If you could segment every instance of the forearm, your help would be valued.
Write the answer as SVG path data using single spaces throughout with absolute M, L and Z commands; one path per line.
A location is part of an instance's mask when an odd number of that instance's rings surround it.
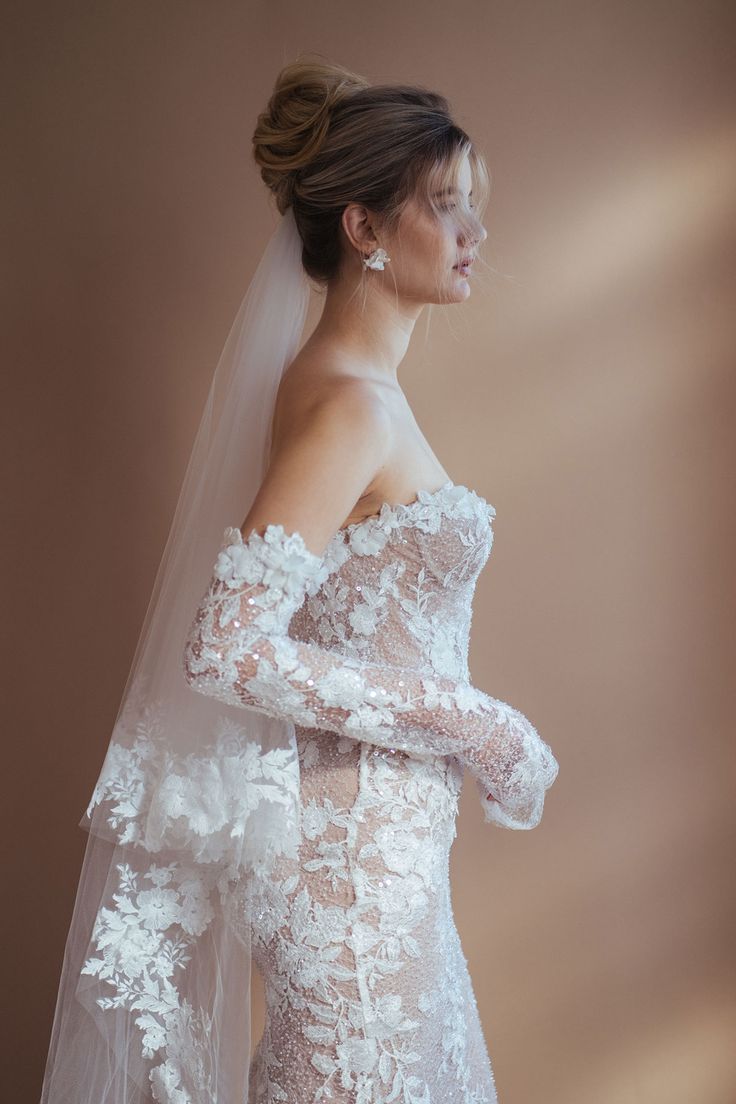
M 249 708 L 307 727 L 319 728 L 379 746 L 419 755 L 453 755 L 474 774 L 480 787 L 493 795 L 497 822 L 510 827 L 531 827 L 541 814 L 545 788 L 552 782 L 556 768 L 550 751 L 521 712 L 462 681 L 424 674 L 418 670 L 364 662 L 314 643 L 295 640 L 284 631 L 293 610 L 282 602 L 279 616 L 269 604 L 267 588 L 253 583 L 226 590 L 214 578 L 196 616 L 184 650 L 184 671 L 191 688 L 231 704 Z M 260 631 L 265 622 L 270 631 Z
M 466 742 L 483 742 L 489 724 L 483 719 L 484 695 L 464 682 L 424 674 L 418 670 L 361 661 L 344 653 L 273 632 L 266 636 L 244 630 L 241 618 L 232 630 L 215 623 L 199 624 L 189 635 L 184 655 L 185 678 L 194 689 L 232 704 L 250 708 L 308 727 L 317 728 L 389 748 L 396 748 L 417 754 L 444 755 L 459 753 Z

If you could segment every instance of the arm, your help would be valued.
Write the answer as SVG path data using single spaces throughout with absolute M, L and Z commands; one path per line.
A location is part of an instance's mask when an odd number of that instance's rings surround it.
M 289 638 L 288 625 L 311 583 L 319 582 L 324 547 L 377 473 L 391 449 L 391 421 L 366 382 L 342 379 L 325 395 L 317 396 L 303 416 L 285 404 L 289 426 L 241 530 L 228 528 L 209 585 L 197 611 L 184 648 L 184 670 L 188 683 L 197 691 L 307 727 L 320 728 L 380 746 L 420 755 L 455 755 L 495 800 L 483 802 L 487 818 L 510 827 L 533 827 L 541 816 L 545 790 L 558 770 L 551 753 L 524 715 L 467 684 L 442 677 L 428 678 L 415 670 L 364 663 L 334 650 Z
M 281 525 L 268 524 L 263 537 L 253 531 L 245 542 L 239 529 L 227 529 L 210 584 L 196 614 L 184 648 L 184 673 L 191 688 L 233 705 L 247 707 L 307 727 L 320 728 L 379 746 L 419 755 L 453 755 L 474 774 L 483 795 L 490 793 L 495 800 L 484 802 L 486 819 L 507 827 L 531 828 L 541 817 L 545 791 L 558 772 L 555 760 L 528 720 L 514 708 L 465 683 L 438 676 L 430 678 L 415 670 L 368 663 L 312 643 L 293 640 L 288 634 L 289 621 L 302 602 L 309 584 L 319 578 L 323 561 L 307 549 L 299 532 L 287 535 Z

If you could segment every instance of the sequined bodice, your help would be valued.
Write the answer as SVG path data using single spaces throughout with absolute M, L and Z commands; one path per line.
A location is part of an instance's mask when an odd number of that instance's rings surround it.
M 409 667 L 457 678 L 469 678 L 467 665 L 473 597 L 478 576 L 489 556 L 493 541 L 492 521 L 496 509 L 469 488 L 448 482 L 434 492 L 420 491 L 414 502 L 396 505 L 385 504 L 379 513 L 339 530 L 325 551 L 325 571 L 313 585 L 305 601 L 291 621 L 290 636 L 335 648 L 361 659 Z

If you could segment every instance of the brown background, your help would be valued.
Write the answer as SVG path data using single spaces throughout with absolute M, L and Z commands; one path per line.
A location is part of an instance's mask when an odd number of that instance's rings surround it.
M 280 67 L 303 50 L 316 50 L 376 81 L 417 82 L 443 91 L 490 164 L 493 186 L 483 255 L 496 272 L 476 281 L 468 304 L 433 310 L 427 339 L 424 317 L 400 376 L 421 425 L 453 480 L 473 486 L 497 507 L 496 543 L 478 588 L 470 656 L 474 683 L 525 711 L 556 751 L 562 768 L 540 828 L 527 834 L 483 826 L 473 788 L 467 782 L 452 863 L 455 908 L 503 1104 L 732 1104 L 736 1100 L 733 854 L 734 847 L 733 570 L 735 189 L 734 30 L 727 2 L 603 2 L 251 3 L 129 2 L 18 4 L 4 37 L 7 173 L 2 258 L 8 323 L 4 372 L 5 526 L 5 844 L 4 1096 L 18 1104 L 37 1101 L 63 950 L 84 844 L 78 824 L 101 765 L 214 366 L 238 304 L 276 219 L 250 158 L 250 135 Z

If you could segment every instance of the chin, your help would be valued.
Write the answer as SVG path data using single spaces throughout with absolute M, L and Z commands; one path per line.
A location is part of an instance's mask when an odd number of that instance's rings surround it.
M 462 278 L 453 271 L 451 279 L 440 285 L 435 284 L 431 289 L 425 288 L 418 291 L 414 298 L 418 299 L 426 305 L 445 305 L 464 302 L 470 297 L 471 293 L 470 281 L 466 278 Z
M 441 293 L 432 301 L 437 304 L 444 304 L 465 302 L 470 296 L 471 292 L 470 282 L 466 279 L 456 278 L 452 282 L 445 287 Z

